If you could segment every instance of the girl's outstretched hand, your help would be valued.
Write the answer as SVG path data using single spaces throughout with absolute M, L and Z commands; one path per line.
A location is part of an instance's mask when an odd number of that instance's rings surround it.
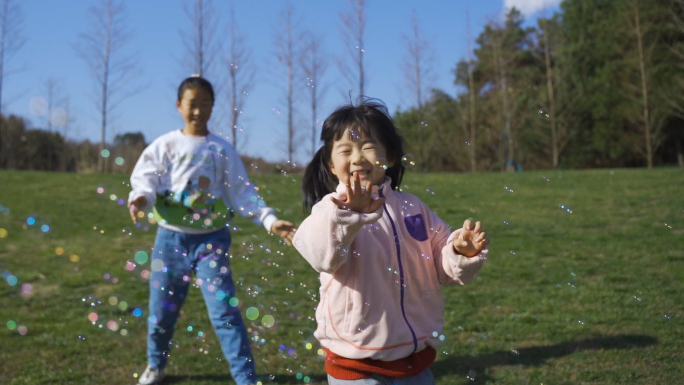
M 476 255 L 481 251 L 489 244 L 489 240 L 486 235 L 486 232 L 482 229 L 481 222 L 477 221 L 473 227 L 472 221 L 470 219 L 466 219 L 461 232 L 458 238 L 454 240 L 453 244 L 454 250 L 458 253 L 470 258 Z
M 296 229 L 293 223 L 288 221 L 278 219 L 278 220 L 274 221 L 271 227 L 271 232 L 281 237 L 287 244 L 291 246 L 294 235 Z
M 374 212 L 384 204 L 385 198 L 372 199 L 372 182 L 369 181 L 366 186 L 365 191 L 361 188 L 361 183 L 359 179 L 359 174 L 355 172 L 353 187 L 349 176 L 345 177 L 346 193 L 346 201 L 341 201 L 333 197 L 331 199 L 339 208 L 360 213 L 370 213 Z

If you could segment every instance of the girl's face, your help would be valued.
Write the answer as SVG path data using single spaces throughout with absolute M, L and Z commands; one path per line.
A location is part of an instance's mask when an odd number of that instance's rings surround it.
M 340 181 L 344 181 L 347 176 L 353 181 L 357 173 L 364 188 L 369 180 L 374 185 L 379 185 L 384 182 L 385 174 L 385 167 L 392 167 L 394 164 L 394 160 L 386 160 L 386 149 L 383 144 L 373 138 L 365 136 L 362 131 L 347 129 L 339 140 L 334 141 L 329 166 L 331 171 Z
M 205 135 L 207 132 L 207 123 L 211 115 L 213 107 L 213 100 L 208 92 L 201 88 L 188 88 L 183 92 L 181 100 L 176 102 L 178 110 L 185 123 L 185 130 L 187 134 L 194 135 Z

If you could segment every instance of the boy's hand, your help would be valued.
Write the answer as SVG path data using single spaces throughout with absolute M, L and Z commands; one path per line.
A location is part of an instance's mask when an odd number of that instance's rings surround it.
M 360 213 L 370 213 L 374 212 L 384 204 L 385 198 L 372 199 L 372 181 L 367 183 L 365 191 L 362 191 L 358 173 L 354 173 L 354 184 L 352 189 L 351 181 L 348 175 L 345 179 L 345 183 L 347 192 L 345 201 L 341 201 L 332 196 L 331 200 L 341 209 L 346 209 Z
M 139 211 L 140 213 L 140 208 L 144 208 L 147 204 L 146 198 L 144 196 L 140 196 L 129 203 L 129 213 L 134 224 L 137 224 L 138 216 Z
M 470 219 L 466 219 L 464 223 L 462 230 L 458 238 L 454 240 L 453 245 L 454 249 L 456 252 L 469 258 L 473 257 L 481 251 L 489 244 L 489 240 L 486 235 L 486 232 L 482 229 L 480 220 L 476 222 L 474 228 Z
M 293 223 L 288 221 L 282 220 L 276 220 L 272 225 L 271 232 L 281 237 L 287 244 L 291 246 L 292 242 L 296 229 Z

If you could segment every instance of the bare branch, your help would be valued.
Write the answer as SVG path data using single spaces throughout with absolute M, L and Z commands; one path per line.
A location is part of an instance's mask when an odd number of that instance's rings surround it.
M 366 0 L 348 0 L 349 8 L 344 12 L 340 13 L 340 19 L 342 23 L 341 31 L 344 44 L 347 48 L 348 54 L 348 59 L 338 61 L 339 69 L 350 82 L 358 84 L 358 95 L 361 96 L 365 95 L 365 70 L 364 61 L 365 47 L 364 43 L 366 22 L 365 12 Z M 351 64 L 344 63 L 348 60 L 351 61 Z
M 189 69 L 188 74 L 196 74 L 205 78 L 210 78 L 214 76 L 213 69 L 217 55 L 221 50 L 221 43 L 217 38 L 217 33 L 219 33 L 219 22 L 216 16 L 217 15 L 212 0 L 192 0 L 192 2 L 184 2 L 184 11 L 190 22 L 192 30 L 190 33 L 181 31 L 181 37 L 188 53 L 185 57 L 183 67 Z
M 311 32 L 305 36 L 306 45 L 303 50 L 300 59 L 300 64 L 306 78 L 306 83 L 309 93 L 309 98 L 311 109 L 311 156 L 313 156 L 316 150 L 316 144 L 318 140 L 317 132 L 320 125 L 318 121 L 318 107 L 327 87 L 323 85 L 322 79 L 328 67 L 328 63 L 323 52 L 323 39 Z
M 90 27 L 88 32 L 79 35 L 80 39 L 79 44 L 75 47 L 78 54 L 84 59 L 90 70 L 96 87 L 94 100 L 101 117 L 101 132 L 100 151 L 104 150 L 106 142 L 106 135 L 108 126 L 111 122 L 111 114 L 124 99 L 138 92 L 140 87 L 131 86 L 131 81 L 139 75 L 135 54 L 126 53 L 126 49 L 132 37 L 132 32 L 126 24 L 126 15 L 124 5 L 121 0 L 101 0 L 88 10 L 92 18 Z M 98 168 L 100 172 L 104 172 L 104 162 L 101 156 Z
M 227 70 L 229 78 L 227 91 L 232 135 L 231 138 L 234 148 L 238 145 L 237 137 L 242 131 L 239 121 L 241 115 L 248 95 L 254 85 L 254 80 L 256 71 L 251 59 L 252 51 L 247 47 L 245 38 L 236 22 L 234 8 L 231 4 L 231 19 L 228 46 L 228 51 L 224 58 L 224 64 Z

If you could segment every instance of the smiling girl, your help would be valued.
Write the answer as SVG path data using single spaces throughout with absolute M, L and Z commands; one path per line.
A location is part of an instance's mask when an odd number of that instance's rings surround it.
M 474 277 L 487 259 L 489 241 L 480 223 L 466 220 L 461 228 L 453 232 L 442 220 L 414 195 L 397 191 L 404 172 L 402 139 L 383 105 L 367 99 L 358 106 L 348 105 L 337 109 L 324 122 L 321 135 L 323 145 L 306 169 L 302 184 L 304 207 L 311 212 L 294 235 L 294 246 L 320 275 L 320 302 L 316 309 L 317 328 L 314 334 L 326 352 L 325 367 L 330 385 L 435 384 L 429 367 L 435 358 L 444 322 L 444 306 L 440 285 L 464 285 Z

